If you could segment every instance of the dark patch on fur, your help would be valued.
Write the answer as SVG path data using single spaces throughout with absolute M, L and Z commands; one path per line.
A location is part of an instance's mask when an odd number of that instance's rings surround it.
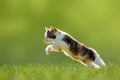
M 56 37 L 56 36 L 54 31 L 47 31 L 47 37 L 50 38 L 55 39 Z
M 65 35 L 63 39 L 63 42 L 64 40 L 67 44 L 68 46 L 69 44 L 70 49 L 68 50 L 72 51 L 76 56 L 79 52 L 80 46 L 77 41 L 76 41 L 67 35 Z
M 72 38 L 67 35 L 65 35 L 63 39 L 61 39 L 67 43 L 67 46 L 68 44 L 70 49 L 69 49 L 72 53 L 73 51 L 74 56 L 75 55 L 81 54 L 79 55 L 84 56 L 88 59 L 92 60 L 93 62 L 95 60 L 95 56 L 93 51 L 85 46 L 76 41 Z
M 90 49 L 85 46 L 82 46 L 81 53 L 83 56 L 87 56 L 87 58 L 93 61 L 95 60 L 95 53 Z
M 59 49 L 60 52 L 62 49 Z

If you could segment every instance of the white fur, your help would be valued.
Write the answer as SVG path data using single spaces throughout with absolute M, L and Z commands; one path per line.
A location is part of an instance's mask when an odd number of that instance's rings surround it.
M 101 66 L 105 66 L 106 65 L 99 55 L 97 54 L 94 62 L 98 65 Z

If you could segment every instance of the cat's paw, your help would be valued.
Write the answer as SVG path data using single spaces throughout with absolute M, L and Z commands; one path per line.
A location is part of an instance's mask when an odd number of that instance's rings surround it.
M 51 45 L 49 45 L 47 46 L 45 52 L 46 50 L 46 55 L 49 55 L 51 50 Z

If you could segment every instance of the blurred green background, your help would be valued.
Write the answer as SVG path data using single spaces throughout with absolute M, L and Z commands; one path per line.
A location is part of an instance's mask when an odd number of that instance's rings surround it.
M 51 53 L 48 57 L 45 53 L 45 48 L 47 45 L 43 42 L 44 38 L 45 26 L 49 26 L 52 25 L 62 30 L 67 32 L 81 42 L 97 50 L 97 51 L 105 61 L 107 63 L 115 62 L 120 63 L 120 48 L 120 1 L 118 0 L 0 0 L 0 64 L 14 64 L 33 63 L 57 63 L 61 62 L 65 60 L 72 60 L 64 55 L 63 53 L 54 53 L 56 52 Z

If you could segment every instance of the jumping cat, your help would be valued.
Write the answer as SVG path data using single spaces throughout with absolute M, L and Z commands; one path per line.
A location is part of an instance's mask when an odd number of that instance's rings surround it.
M 66 55 L 73 59 L 74 60 L 81 62 L 82 64 L 88 67 L 91 67 L 99 69 L 101 65 L 102 66 L 105 66 L 105 63 L 104 62 L 97 52 L 93 49 L 89 47 L 88 47 L 82 43 L 81 43 L 68 34 L 69 33 L 63 32 L 63 31 L 51 26 L 50 28 L 45 28 L 46 32 L 45 33 L 45 42 L 49 44 L 46 48 L 45 50 L 47 55 L 50 55 L 48 54 L 52 51 L 57 51 L 57 52 L 61 51 Z

